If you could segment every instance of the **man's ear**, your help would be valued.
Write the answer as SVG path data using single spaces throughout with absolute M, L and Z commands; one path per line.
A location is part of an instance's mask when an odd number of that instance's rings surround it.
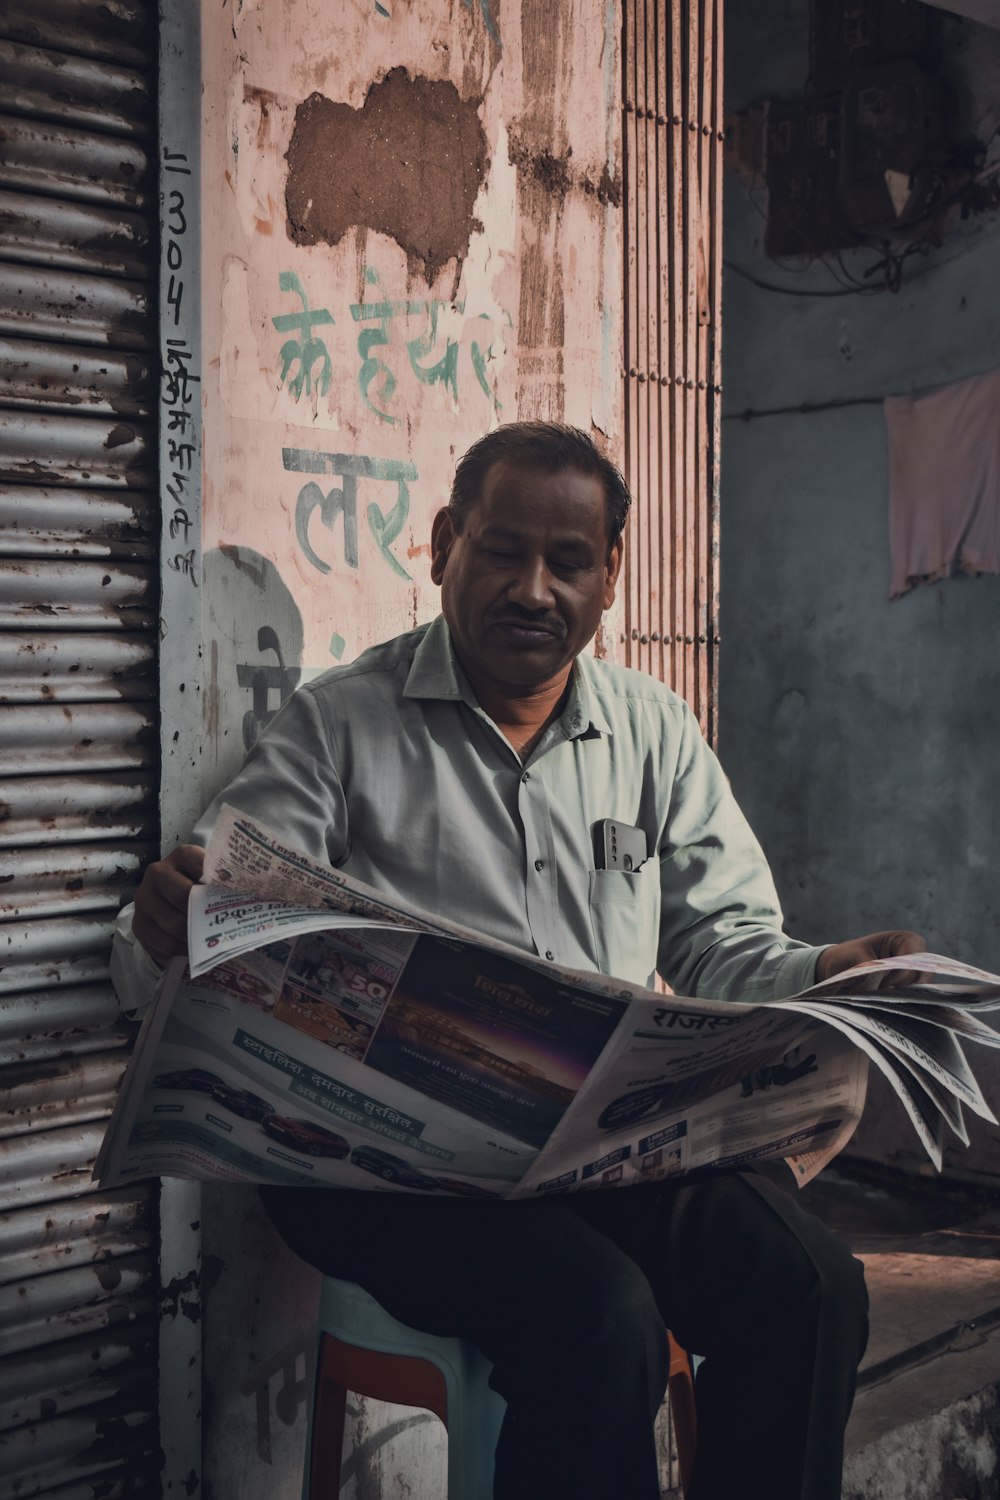
M 433 583 L 440 585 L 442 581 L 448 556 L 456 534 L 451 511 L 446 507 L 438 511 L 432 524 L 431 547 L 431 578 Z
M 605 568 L 605 584 L 603 608 L 607 611 L 614 602 L 616 591 L 616 585 L 622 566 L 624 550 L 623 536 L 619 536 L 618 540 L 613 545 L 610 550 Z

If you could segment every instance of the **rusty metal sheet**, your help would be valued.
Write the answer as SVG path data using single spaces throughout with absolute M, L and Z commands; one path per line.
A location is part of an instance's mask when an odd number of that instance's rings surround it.
M 106 1119 L 113 1106 L 128 1059 L 126 1048 L 110 1052 L 89 1054 L 71 1058 L 35 1059 L 5 1067 L 0 1074 L 0 1139 L 21 1138 L 28 1134 L 46 1133 L 54 1127 L 66 1127 Z
M 115 277 L 143 280 L 148 277 L 152 240 L 148 217 L 139 213 L 0 189 L 0 256 L 31 264 L 49 266 Z
M 43 705 L 12 705 L 0 717 L 0 775 L 61 773 L 73 769 L 92 771 L 119 769 L 130 771 L 155 763 L 155 714 L 150 706 L 117 703 L 113 704 Z
M 154 454 L 155 435 L 147 423 L 40 413 L 24 410 L 19 412 L 0 411 L 0 479 L 23 481 L 29 483 L 107 486 L 149 491 L 155 485 Z
M 155 1187 L 151 1184 L 137 1195 L 132 1188 L 92 1194 L 87 1201 L 72 1200 L 47 1208 L 38 1206 L 6 1214 L 0 1222 L 0 1284 L 20 1281 L 24 1277 L 108 1259 L 112 1254 L 129 1254 L 148 1250 L 155 1240 Z M 0 1372 L 0 1401 L 10 1394 L 10 1388 Z
M 0 850 L 41 843 L 48 846 L 77 841 L 85 837 L 152 840 L 156 829 L 155 778 L 148 772 L 118 772 L 111 774 L 78 773 L 48 776 L 31 774 L 8 778 L 0 784 Z
M 148 66 L 155 38 L 150 35 L 156 11 L 141 0 L 43 0 L 4 0 L 0 21 L 0 35 L 38 47 L 57 49 L 61 52 L 108 60 L 128 66 Z
M 0 929 L 0 996 L 25 993 L 57 986 L 107 982 L 109 977 L 109 951 L 113 923 L 105 916 L 79 916 L 21 923 L 8 921 Z
M 44 1060 L 128 1046 L 134 1034 L 134 1024 L 124 1021 L 111 986 L 106 984 L 76 986 L 70 989 L 36 991 L 27 995 L 7 995 L 0 1010 L 0 1070 L 10 1064 Z M 3 1253 L 4 1231 L 0 1223 L 0 1281 L 9 1274 Z
M 80 631 L 100 629 L 133 631 L 153 628 L 156 612 L 156 581 L 149 565 L 122 563 L 111 559 L 103 563 L 37 560 L 27 563 L 14 559 L 0 559 L 0 628 L 70 629 Z
M 119 1331 L 112 1330 L 71 1340 L 60 1340 L 31 1352 L 5 1358 L 0 1367 L 0 1429 L 38 1423 L 47 1412 L 54 1416 L 107 1398 L 130 1382 L 148 1379 L 151 1327 L 138 1324 Z M 66 1206 L 58 1204 L 46 1209 L 12 1213 L 9 1217 L 17 1223 L 35 1211 L 42 1216 L 41 1237 L 48 1236 L 43 1222 Z M 91 1242 L 87 1225 L 81 1223 L 84 1251 L 100 1254 L 99 1241 Z M 112 1244 L 128 1245 L 131 1236 L 126 1231 L 110 1238 Z M 10 1265 L 30 1266 L 14 1253 L 10 1257 Z M 109 1211 L 103 1200 L 94 1200 L 99 1213 Z M 64 1250 L 72 1248 L 64 1242 L 59 1242 Z
M 60 1488 L 58 1500 L 111 1500 L 162 1500 L 162 1488 L 158 1465 L 150 1463 L 140 1473 L 133 1469 L 104 1471 Z
M 107 490 L 0 483 L 0 557 L 70 557 L 79 559 L 115 557 L 135 561 L 154 558 L 159 516 L 154 496 L 130 491 L 111 492 Z
M 155 856 L 157 846 L 138 843 L 123 844 L 103 841 L 50 848 L 45 844 L 35 847 L 8 851 L 4 858 L 4 880 L 0 888 L 0 920 L 72 915 L 85 911 L 109 910 L 116 913 L 138 881 L 145 863 Z
M 40 637 L 17 632 L 0 633 L 0 704 L 20 702 L 71 702 L 153 698 L 156 693 L 156 651 L 149 636 L 93 632 L 76 634 L 52 632 Z
M 92 1186 L 92 1169 L 104 1132 L 103 1122 L 96 1121 L 88 1124 L 49 1130 L 39 1134 L 23 1134 L 0 1141 L 0 1211 L 77 1196 Z
M 106 1119 L 113 1106 L 128 1058 L 126 1049 L 106 1053 L 87 1054 L 73 1058 L 35 1059 L 5 1067 L 0 1074 L 0 1139 L 23 1138 L 28 1134 L 45 1134 L 55 1126 L 66 1127 Z
M 115 280 L 43 266 L 6 265 L 0 278 L 0 334 L 128 349 L 150 348 L 151 290 L 147 285 L 133 281 Z
M 0 93 L 6 111 L 98 130 L 106 134 L 142 138 L 150 137 L 153 112 L 148 81 L 141 71 L 88 57 L 63 56 L 59 61 L 59 91 L 52 89 L 52 53 L 48 50 L 0 38 Z
M 104 1410 L 74 1413 L 45 1423 L 40 1432 L 24 1428 L 10 1435 L 0 1463 L 0 1490 L 11 1496 L 37 1496 L 59 1487 L 60 1500 L 66 1495 L 62 1482 L 86 1480 L 79 1494 L 111 1500 L 114 1495 L 159 1495 L 159 1489 L 135 1489 L 135 1470 L 139 1469 L 139 1477 L 151 1485 L 157 1468 L 149 1446 L 156 1443 L 146 1389 L 126 1390 Z M 112 1487 L 116 1471 L 123 1474 L 128 1465 L 127 1486 L 116 1492 Z
M 128 1293 L 151 1288 L 150 1256 L 137 1253 L 112 1266 L 102 1262 L 73 1268 L 61 1275 L 34 1278 L 20 1287 L 0 1287 L 0 1327 L 3 1331 L 6 1352 L 12 1354 L 41 1340 L 36 1334 L 47 1325 L 61 1329 L 63 1336 L 70 1332 L 134 1318 L 136 1309 L 128 1307 Z
M 156 12 L 123 0 L 8 0 L 0 9 L 0 539 L 0 779 L 0 996 L 0 1316 L 0 1494 L 156 1494 L 156 1198 L 145 1184 L 113 1196 L 93 1192 L 92 1165 L 136 1029 L 119 1013 L 107 974 L 114 915 L 156 846 L 156 483 L 153 265 L 156 153 L 151 84 Z
M 130 419 L 149 417 L 154 407 L 154 376 L 149 359 L 139 352 L 103 350 L 96 352 L 79 345 L 54 343 L 36 339 L 0 337 L 0 402 L 7 407 L 29 406 L 39 411 L 74 410 L 81 414 L 112 415 Z
M 71 127 L 60 122 L 33 120 L 3 113 L 0 117 L 0 185 L 13 191 L 47 194 L 70 200 L 144 211 L 149 205 L 150 165 L 148 153 L 143 146 L 123 138 Z

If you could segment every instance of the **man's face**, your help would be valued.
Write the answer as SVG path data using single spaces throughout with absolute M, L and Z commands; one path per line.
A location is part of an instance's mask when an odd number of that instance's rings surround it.
M 621 541 L 608 550 L 605 495 L 599 478 L 570 468 L 555 473 L 497 462 L 488 470 L 480 497 L 465 512 L 460 533 L 455 531 L 450 511 L 442 510 L 435 519 L 432 537 L 432 580 L 440 585 L 442 607 L 459 659 L 474 685 L 515 696 L 528 696 L 559 679 L 595 633 L 603 611 L 612 604 L 622 557 Z

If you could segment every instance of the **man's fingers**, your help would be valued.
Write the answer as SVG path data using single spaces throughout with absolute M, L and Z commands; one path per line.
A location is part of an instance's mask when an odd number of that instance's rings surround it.
M 884 940 L 884 951 L 880 956 L 887 957 L 901 956 L 910 953 L 926 952 L 926 942 L 922 936 L 909 930 L 904 930 L 874 935 Z
M 926 951 L 926 943 L 923 937 L 911 931 L 896 931 L 875 935 L 876 939 L 882 939 L 880 956 L 886 958 Z M 921 976 L 917 971 L 901 969 L 892 969 L 880 976 L 875 987 L 878 991 L 911 986 L 920 982 Z
M 184 844 L 178 846 L 161 863 L 175 870 L 188 879 L 189 883 L 197 883 L 202 877 L 205 859 L 205 849 L 200 846 Z
M 824 983 L 849 968 L 878 959 L 887 959 L 924 951 L 927 944 L 920 935 L 908 930 L 888 930 L 837 944 L 821 953 L 817 966 L 817 978 Z M 860 990 L 882 990 L 918 982 L 917 976 L 911 971 L 893 969 L 852 980 L 852 986 Z
M 138 941 L 157 959 L 164 960 L 187 952 L 187 908 L 191 890 L 202 874 L 205 850 L 193 845 L 180 845 L 164 859 L 155 862 L 147 868 L 136 895 L 133 922 L 133 931 Z

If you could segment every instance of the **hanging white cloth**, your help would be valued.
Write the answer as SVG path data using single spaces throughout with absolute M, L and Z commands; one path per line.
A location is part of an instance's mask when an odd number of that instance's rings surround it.
M 970 574 L 1000 572 L 1000 369 L 959 381 L 924 396 L 889 396 L 884 402 L 890 473 L 889 516 L 891 572 L 890 597 L 896 599 L 920 582 L 934 582 L 958 571 Z

